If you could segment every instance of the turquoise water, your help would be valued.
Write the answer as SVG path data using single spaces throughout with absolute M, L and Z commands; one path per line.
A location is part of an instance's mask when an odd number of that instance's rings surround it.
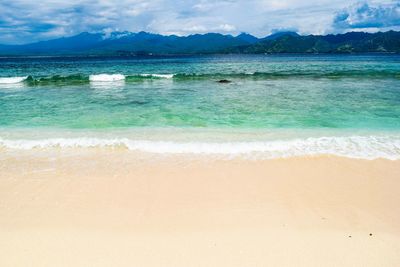
M 239 145 L 252 144 L 252 150 L 247 146 L 246 151 L 268 150 L 271 142 L 315 139 L 317 143 L 328 137 L 336 142 L 341 138 L 368 138 L 363 141 L 371 153 L 386 151 L 392 159 L 400 155 L 399 135 L 400 127 L 400 56 L 393 55 L 326 56 L 211 56 L 137 59 L 133 58 L 36 58 L 19 59 L 0 58 L 0 139 L 3 146 L 18 147 L 15 142 L 37 141 L 30 148 L 57 138 L 57 146 L 69 141 L 76 145 L 91 142 L 95 145 L 121 143 L 144 141 L 161 142 L 172 142 L 176 145 L 200 142 L 205 145 L 225 144 L 226 151 L 237 151 Z M 385 148 L 369 148 L 377 142 L 382 142 Z M 329 153 L 331 144 L 327 148 L 318 152 Z M 349 142 L 362 146 L 357 140 Z M 208 147 L 205 151 L 212 152 L 214 148 Z M 340 150 L 350 146 L 346 143 Z M 219 83 L 226 79 L 229 83 Z M 174 151 L 182 151 L 175 146 Z M 222 147 L 215 147 L 216 152 Z

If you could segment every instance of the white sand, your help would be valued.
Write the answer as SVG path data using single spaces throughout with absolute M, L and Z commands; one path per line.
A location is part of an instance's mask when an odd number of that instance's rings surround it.
M 92 150 L 70 152 L 56 151 L 50 152 L 2 154 L 0 162 L 0 266 L 235 266 L 400 266 L 400 162 L 383 160 L 368 161 L 331 157 L 298 158 L 260 161 L 232 160 L 208 160 L 188 157 L 172 158 L 143 158 L 131 152 L 121 151 Z

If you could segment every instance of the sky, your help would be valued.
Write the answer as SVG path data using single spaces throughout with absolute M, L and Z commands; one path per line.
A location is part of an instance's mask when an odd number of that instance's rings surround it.
M 340 0 L 164 0 L 11 0 L 0 0 L 0 44 L 19 44 L 70 36 L 84 32 L 98 32 L 129 31 L 133 32 L 144 31 L 163 34 L 188 35 L 197 33 L 216 32 L 235 35 L 245 31 L 260 38 L 279 31 L 295 31 L 301 34 L 317 34 L 340 33 L 351 31 L 365 31 L 370 32 L 392 30 L 400 30 L 400 0 L 362 1 Z

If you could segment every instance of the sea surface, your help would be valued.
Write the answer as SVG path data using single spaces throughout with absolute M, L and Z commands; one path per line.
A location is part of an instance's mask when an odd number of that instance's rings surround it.
M 125 58 L 34 57 L 28 58 L 0 58 L 0 151 L 42 149 L 72 147 L 90 147 L 119 148 L 152 153 L 185 153 L 264 157 L 269 158 L 330 154 L 356 158 L 373 159 L 377 158 L 400 159 L 400 55 L 226 55 L 216 56 Z

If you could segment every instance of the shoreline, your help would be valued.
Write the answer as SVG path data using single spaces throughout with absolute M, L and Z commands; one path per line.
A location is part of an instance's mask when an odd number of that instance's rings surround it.
M 400 161 L 351 159 L 333 156 L 319 156 L 264 160 L 220 159 L 203 157 L 147 155 L 120 150 L 55 150 L 29 151 L 1 155 L 0 163 L 0 266 L 7 266 L 264 266 L 397 266 L 400 261 L 400 178 Z
M 138 130 L 132 129 L 117 130 L 110 132 L 104 130 L 92 131 L 73 130 L 65 131 L 58 129 L 34 130 L 30 132 L 26 129 L 3 130 L 2 136 L 0 136 L 0 153 L 12 155 L 27 154 L 31 153 L 35 154 L 57 152 L 58 154 L 76 152 L 77 156 L 81 152 L 88 153 L 98 151 L 122 151 L 134 155 L 146 154 L 163 157 L 209 157 L 215 159 L 245 159 L 262 160 L 301 157 L 335 156 L 356 159 L 373 160 L 377 159 L 400 160 L 400 137 L 399 132 L 394 130 L 380 131 L 365 131 L 360 130 L 351 132 L 347 129 L 329 133 L 324 130 L 316 130 L 304 129 L 298 132 L 291 130 L 275 130 L 271 131 L 259 130 L 250 131 L 245 129 L 232 131 L 225 129 L 212 129 L 206 130 L 175 128 L 147 128 Z

